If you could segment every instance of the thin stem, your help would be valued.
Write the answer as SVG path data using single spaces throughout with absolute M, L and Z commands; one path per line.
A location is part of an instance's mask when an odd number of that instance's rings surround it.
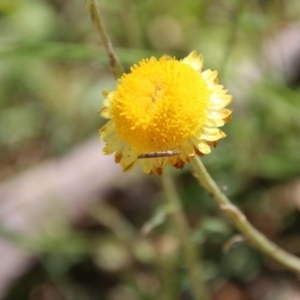
M 111 67 L 113 75 L 114 75 L 115 79 L 118 79 L 123 73 L 123 68 L 118 58 L 118 57 L 114 51 L 112 44 L 109 37 L 107 33 L 96 1 L 94 0 L 86 0 L 86 6 L 89 13 L 92 21 L 99 35 L 105 50 L 109 59 L 109 63 Z
M 231 220 L 234 225 L 243 233 L 251 245 L 277 262 L 296 273 L 300 275 L 300 259 L 280 248 L 275 244 L 269 240 L 260 232 L 249 223 L 245 215 L 233 204 L 230 201 L 217 185 L 211 177 L 202 162 L 198 157 L 194 156 L 191 162 L 196 176 L 201 185 L 206 189 L 218 205 Z
M 172 205 L 173 209 L 171 215 L 173 221 L 178 234 L 179 239 L 183 250 L 184 259 L 187 265 L 188 272 L 190 277 L 192 290 L 194 294 L 196 300 L 206 300 L 210 299 L 208 292 L 205 285 L 203 276 L 201 273 L 201 267 L 202 267 L 198 257 L 197 256 L 196 250 L 190 239 L 191 237 L 190 229 L 186 218 L 182 208 L 181 202 L 179 198 L 173 182 L 171 177 L 165 172 L 162 177 L 162 181 L 168 202 Z

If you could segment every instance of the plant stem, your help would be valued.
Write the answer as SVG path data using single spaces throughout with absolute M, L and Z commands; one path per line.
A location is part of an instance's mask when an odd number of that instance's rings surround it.
M 190 239 L 191 239 L 191 234 L 189 226 L 182 207 L 181 202 L 178 195 L 171 177 L 166 171 L 162 177 L 162 182 L 166 195 L 168 201 L 173 207 L 171 214 L 172 219 L 178 234 L 179 239 L 182 247 L 184 258 L 190 277 L 192 290 L 194 294 L 195 300 L 206 300 L 210 299 L 207 289 L 205 285 L 203 276 L 201 273 L 201 267 L 202 267 L 198 257 L 197 256 L 196 250 Z
M 198 157 L 194 156 L 191 161 L 195 174 L 200 184 L 204 187 L 219 206 L 231 220 L 234 225 L 243 233 L 251 245 L 283 266 L 300 275 L 300 259 L 280 248 L 275 244 L 266 238 L 265 236 L 249 223 L 245 215 L 233 204 L 230 201 L 217 185 L 211 177 L 202 162 Z
M 113 75 L 114 75 L 115 79 L 118 79 L 123 73 L 123 68 L 118 58 L 118 57 L 114 51 L 112 44 L 108 35 L 105 28 L 104 23 L 102 20 L 102 17 L 97 4 L 95 0 L 86 0 L 86 6 L 89 13 L 92 21 L 99 35 L 105 50 L 109 59 L 109 63 L 111 67 Z

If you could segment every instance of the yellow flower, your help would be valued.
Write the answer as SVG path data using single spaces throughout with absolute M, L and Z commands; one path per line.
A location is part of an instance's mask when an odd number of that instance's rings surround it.
M 185 59 L 179 61 L 168 56 L 163 56 L 158 60 L 153 57 L 143 60 L 137 65 L 131 66 L 131 72 L 122 76 L 115 91 L 107 91 L 103 93 L 105 97 L 103 107 L 100 111 L 101 116 L 110 120 L 99 130 L 102 141 L 106 142 L 103 154 L 110 154 L 115 152 L 115 161 L 121 165 L 124 172 L 133 168 L 137 163 L 141 163 L 145 172 L 161 175 L 165 166 L 169 164 L 180 169 L 195 155 L 202 156 L 211 152 L 210 146 L 216 146 L 218 140 L 226 136 L 218 127 L 223 126 L 230 118 L 231 110 L 224 108 L 231 102 L 232 96 L 228 95 L 223 86 L 218 84 L 217 72 L 210 69 L 203 71 L 203 57 L 193 50 Z

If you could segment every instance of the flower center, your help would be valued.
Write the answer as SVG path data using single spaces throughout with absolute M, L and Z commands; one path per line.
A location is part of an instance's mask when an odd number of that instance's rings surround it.
M 134 65 L 131 69 L 131 73 L 123 75 L 111 102 L 111 117 L 115 123 L 115 129 L 120 138 L 132 146 L 137 153 L 143 153 L 175 149 L 184 141 L 198 132 L 206 121 L 207 110 L 206 110 L 211 92 L 201 75 L 190 66 L 180 61 L 165 56 L 158 60 L 154 58 L 147 60 L 142 60 L 138 65 Z

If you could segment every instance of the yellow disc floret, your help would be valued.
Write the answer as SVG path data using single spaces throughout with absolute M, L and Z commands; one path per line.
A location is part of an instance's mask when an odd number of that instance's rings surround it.
M 165 166 L 169 164 L 176 168 L 182 169 L 193 155 L 204 155 L 210 153 L 212 146 L 216 146 L 219 139 L 226 136 L 219 128 L 230 120 L 231 110 L 226 108 L 232 98 L 222 86 L 218 84 L 217 72 L 210 69 L 203 71 L 203 57 L 193 50 L 187 57 L 179 61 L 165 55 L 158 60 L 154 58 L 142 60 L 138 65 L 134 65 L 128 74 L 124 74 L 119 81 L 115 91 L 107 91 L 103 93 L 105 97 L 100 113 L 104 118 L 111 119 L 99 130 L 101 138 L 106 144 L 103 150 L 103 154 L 110 154 L 115 152 L 115 161 L 120 164 L 124 171 L 130 170 L 140 161 L 145 172 L 161 175 Z
M 206 108 L 211 92 L 203 79 L 191 66 L 165 56 L 158 60 L 154 58 L 141 61 L 139 65 L 133 66 L 130 74 L 123 75 L 111 102 L 111 117 L 115 124 L 115 129 L 120 138 L 130 144 L 139 153 L 167 150 L 178 147 L 183 141 L 194 135 L 202 127 L 206 120 Z

